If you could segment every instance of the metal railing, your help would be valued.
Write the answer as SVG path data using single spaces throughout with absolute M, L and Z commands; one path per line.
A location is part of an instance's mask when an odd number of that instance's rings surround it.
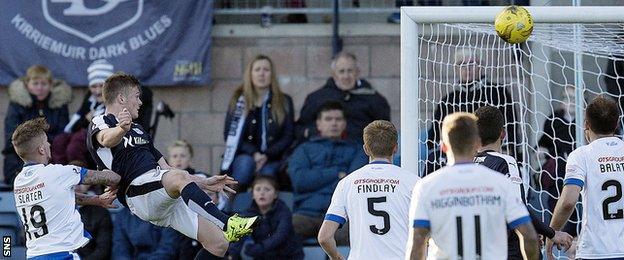
M 215 2 L 215 15 L 222 15 L 260 14 L 264 13 L 279 14 L 301 13 L 306 14 L 332 14 L 334 6 L 334 0 L 316 0 L 312 1 L 298 0 L 219 0 Z M 396 5 L 397 0 L 338 0 L 338 6 L 341 13 L 388 13 L 397 12 L 400 10 Z

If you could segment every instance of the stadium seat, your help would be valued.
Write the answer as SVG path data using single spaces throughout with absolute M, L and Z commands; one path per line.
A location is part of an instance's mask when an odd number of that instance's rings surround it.
M 11 236 L 12 244 L 16 245 L 16 244 L 20 243 L 20 239 L 19 235 L 22 229 L 20 221 L 17 214 L 14 212 L 0 212 L 0 234 L 5 235 Z
M 11 248 L 11 258 L 9 259 L 16 260 L 25 260 L 26 258 L 26 247 L 19 247 L 15 246 Z
M 305 247 L 303 248 L 304 254 L 305 255 L 304 260 L 322 260 L 327 259 L 327 257 L 325 253 L 320 246 L 313 246 L 311 247 Z
M 345 246 L 338 246 L 337 249 L 340 254 L 346 259 L 347 259 L 349 254 L 350 248 L 351 247 Z
M 113 202 L 113 204 L 117 206 L 117 208 L 109 208 L 108 210 L 110 214 L 111 220 L 114 223 L 116 216 L 123 208 L 124 207 L 116 198 Z
M 245 211 L 249 206 L 251 202 L 252 198 L 252 194 L 249 192 L 243 192 L 245 193 L 240 193 L 236 195 L 234 199 L 230 205 L 230 209 L 229 211 L 233 213 L 239 213 Z
M 280 199 L 287 205 L 291 212 L 293 211 L 294 204 L 294 200 L 293 193 L 291 192 L 280 192 L 279 195 L 279 199 Z
M 14 195 L 13 192 L 0 192 L 0 212 L 16 212 L 15 201 Z

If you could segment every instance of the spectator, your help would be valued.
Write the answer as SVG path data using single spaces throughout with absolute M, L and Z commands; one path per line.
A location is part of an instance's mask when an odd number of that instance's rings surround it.
M 79 212 L 85 229 L 90 233 L 92 237 L 88 244 L 77 250 L 77 252 L 81 258 L 86 260 L 109 259 L 111 254 L 112 228 L 111 216 L 107 209 L 97 206 L 88 205 L 79 207 Z M 78 185 L 76 188 L 76 192 L 83 193 L 92 193 L 89 185 Z
M 114 223 L 113 232 L 113 242 L 112 259 L 119 260 L 142 259 L 157 260 L 176 259 L 178 252 L 177 240 L 178 236 L 174 229 L 155 226 L 148 222 L 144 221 L 133 215 L 128 208 L 123 208 L 117 215 Z
M 249 244 L 242 241 L 232 245 L 229 252 L 233 258 L 239 258 L 242 249 L 245 254 L 256 259 L 278 260 L 283 259 L 303 259 L 303 251 L 301 242 L 293 231 L 292 214 L 288 207 L 285 203 L 278 198 L 278 190 L 277 183 L 273 178 L 265 176 L 258 176 L 251 185 L 253 197 L 253 201 L 247 211 L 240 213 L 244 216 L 260 216 L 261 220 L 251 235 L 252 240 Z
M 297 125 L 297 139 L 299 144 L 318 134 L 315 124 L 317 113 L 321 106 L 328 101 L 340 101 L 345 108 L 345 112 L 347 124 L 346 136 L 348 140 L 355 141 L 362 144 L 362 134 L 363 128 L 371 122 L 378 119 L 390 120 L 390 107 L 386 99 L 381 95 L 365 80 L 359 77 L 360 72 L 356 62 L 356 58 L 353 54 L 346 52 L 340 52 L 331 63 L 332 75 L 323 87 L 307 96 L 304 102 Z
M 153 106 L 153 92 L 147 87 L 142 85 L 140 88 L 141 90 L 141 94 L 140 99 L 142 103 L 139 110 L 139 117 L 135 120 L 132 121 L 142 126 L 146 131 L 151 131 L 152 118 Z
M 102 94 L 102 87 L 106 78 L 113 74 L 113 66 L 105 60 L 96 60 L 87 68 L 89 91 L 85 96 L 81 106 L 79 110 L 71 116 L 69 123 L 64 127 L 64 133 L 59 134 L 53 141 L 52 146 L 52 162 L 60 164 L 71 164 L 86 167 L 88 162 L 89 154 L 86 144 L 87 127 L 93 117 L 103 114 L 105 111 Z
M 575 130 L 576 126 L 575 115 L 575 106 L 576 94 L 574 85 L 566 85 L 563 91 L 563 101 L 559 103 L 559 107 L 545 120 L 543 127 L 543 133 L 538 142 L 538 157 L 544 171 L 541 175 L 541 187 L 549 193 L 558 197 L 563 188 L 563 180 L 565 176 L 565 172 L 567 157 L 575 148 Z M 576 237 L 578 225 L 571 223 L 578 221 L 578 216 L 575 210 L 563 230 L 564 231 Z M 558 200 L 556 197 L 548 196 L 548 207 L 552 213 Z
M 499 108 L 505 116 L 506 125 L 507 141 L 509 143 L 504 150 L 512 156 L 517 157 L 515 147 L 517 136 L 515 124 L 519 122 L 519 118 L 516 113 L 513 105 L 513 101 L 509 92 L 505 87 L 486 82 L 479 55 L 474 50 L 466 49 L 461 49 L 456 52 L 455 57 L 455 63 L 459 77 L 459 81 L 456 85 L 457 89 L 444 97 L 438 105 L 434 113 L 433 123 L 428 132 L 428 146 L 430 150 L 429 158 L 441 158 L 440 149 L 436 146 L 440 138 L 440 126 L 446 115 L 456 112 L 473 112 L 480 107 L 486 105 L 490 105 Z M 432 164 L 427 166 L 426 172 L 429 173 L 438 169 L 442 166 L 441 161 L 437 161 Z
M 624 109 L 624 57 L 620 56 L 614 56 L 608 61 L 604 79 L 606 84 L 607 90 L 610 96 L 614 98 L 618 103 L 620 110 L 620 114 Z M 618 132 L 621 134 L 622 126 L 622 119 L 620 119 L 620 128 Z M 624 32 L 622 32 L 617 36 L 624 37 Z
M 193 150 L 190 144 L 183 140 L 178 140 L 169 146 L 167 150 L 168 154 L 167 161 L 171 167 L 178 169 L 184 169 L 193 175 L 197 175 L 205 177 L 209 177 L 208 174 L 201 171 L 198 171 L 191 167 L 191 161 L 193 157 Z M 189 259 L 193 259 L 199 251 L 203 248 L 200 242 L 185 236 L 180 233 L 178 233 L 177 243 L 179 247 L 179 253 L 177 259 L 182 260 Z M 227 206 L 228 200 L 227 196 L 223 193 L 207 192 L 219 210 L 224 211 Z M 210 254 L 210 259 L 219 259 L 219 258 Z M 205 254 L 209 254 L 206 250 Z
M 247 66 L 242 84 L 233 94 L 226 117 L 224 131 L 224 138 L 226 142 L 226 148 L 223 158 L 221 169 L 239 181 L 239 190 L 244 190 L 253 180 L 255 173 L 262 175 L 276 176 L 280 168 L 284 150 L 290 147 L 293 140 L 294 130 L 294 115 L 292 98 L 282 92 L 278 83 L 275 68 L 270 58 L 263 55 L 257 55 Z
M 362 150 L 362 146 L 350 141 L 342 140 L 341 137 L 348 125 L 345 119 L 345 112 L 343 106 L 338 101 L 330 101 L 321 107 L 317 117 L 316 124 L 319 135 L 297 147 L 291 157 L 288 166 L 288 172 L 291 179 L 294 191 L 294 207 L 293 224 L 298 235 L 304 239 L 315 238 L 323 221 L 324 215 L 328 208 L 335 188 L 340 179 L 344 178 L 349 173 L 367 164 L 369 159 Z M 341 228 L 336 235 L 336 239 L 339 245 L 348 245 L 348 228 Z
M 45 117 L 51 129 L 47 132 L 49 140 L 53 140 L 58 135 L 63 132 L 63 129 L 68 122 L 68 104 L 71 100 L 72 96 L 70 86 L 62 80 L 57 79 L 53 79 L 52 73 L 45 67 L 41 65 L 33 65 L 28 69 L 25 77 L 16 80 L 10 84 L 8 92 L 10 101 L 5 120 L 4 130 L 5 138 L 5 146 L 3 150 L 4 160 L 3 170 L 5 178 L 5 182 L 12 187 L 15 176 L 21 169 L 23 163 L 16 153 L 11 143 L 11 136 L 18 125 L 28 120 L 40 117 Z

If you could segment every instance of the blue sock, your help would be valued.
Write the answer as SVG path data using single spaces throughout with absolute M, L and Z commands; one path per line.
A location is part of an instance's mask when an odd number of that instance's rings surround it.
M 212 222 L 218 226 L 225 231 L 227 220 L 228 222 L 229 217 L 218 209 L 209 196 L 202 190 L 199 187 L 196 183 L 192 182 L 184 187 L 181 192 L 181 196 L 190 209 L 194 211 L 204 218 Z

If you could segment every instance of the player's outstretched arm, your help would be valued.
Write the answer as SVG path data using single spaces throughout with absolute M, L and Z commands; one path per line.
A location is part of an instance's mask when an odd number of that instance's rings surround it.
M 406 252 L 405 259 L 408 260 L 424 260 L 426 255 L 426 246 L 430 231 L 428 228 L 414 228 L 412 232 L 409 235 L 408 243 L 406 248 Z
M 319 231 L 318 238 L 317 238 L 320 245 L 330 258 L 332 260 L 341 260 L 345 258 L 338 252 L 334 235 L 338 228 L 340 224 L 336 222 L 332 221 L 324 220 L 321 227 Z
M 581 187 L 576 185 L 565 185 L 563 189 L 562 193 L 556 205 L 550 225 L 553 229 L 557 231 L 561 230 L 564 225 L 569 218 L 573 211 L 581 191 Z M 555 241 L 548 239 L 546 245 L 546 252 L 548 259 L 553 259 L 553 246 Z M 563 249 L 567 250 L 572 243 L 568 243 Z M 559 244 L 558 247 L 562 247 Z
M 81 184 L 96 185 L 103 185 L 111 187 L 116 187 L 119 182 L 121 177 L 117 174 L 109 170 L 99 171 L 91 170 L 87 170 L 86 174 L 83 178 Z
M 539 242 L 537 234 L 534 227 L 533 227 L 532 223 L 527 223 L 519 226 L 514 230 L 520 239 L 520 243 L 522 255 L 525 260 L 539 260 Z

